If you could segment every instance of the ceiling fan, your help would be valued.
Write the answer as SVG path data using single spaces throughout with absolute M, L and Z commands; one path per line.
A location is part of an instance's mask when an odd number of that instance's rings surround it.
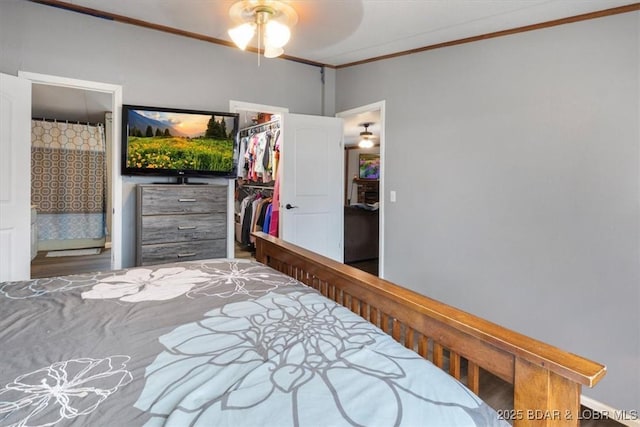
M 267 58 L 275 58 L 285 53 L 283 48 L 288 42 L 291 35 L 291 27 L 297 23 L 298 16 L 294 8 L 287 3 L 277 0 L 239 0 L 231 6 L 229 13 L 232 20 L 236 26 L 227 31 L 233 42 L 244 51 L 257 32 L 258 53 L 263 49 L 263 55 Z
M 375 138 L 372 132 L 367 128 L 375 123 L 370 122 L 366 122 L 359 125 L 364 127 L 364 131 L 360 132 L 360 140 L 358 144 L 359 148 L 370 148 L 374 146 L 373 138 Z

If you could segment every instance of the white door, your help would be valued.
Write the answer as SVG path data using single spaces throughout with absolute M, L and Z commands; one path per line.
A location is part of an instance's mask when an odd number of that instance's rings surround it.
M 0 73 L 0 282 L 5 281 L 28 280 L 30 276 L 30 202 L 30 185 L 31 181 L 30 168 L 25 169 L 23 165 L 30 165 L 31 81 Z
M 282 145 L 280 202 L 281 234 L 282 239 L 341 262 L 343 258 L 343 192 L 344 156 L 342 119 L 329 117 L 289 114 L 282 114 Z

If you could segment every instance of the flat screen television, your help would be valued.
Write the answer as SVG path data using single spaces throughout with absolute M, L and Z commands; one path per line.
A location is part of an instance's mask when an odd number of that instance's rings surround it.
M 122 160 L 121 171 L 123 175 L 141 175 L 177 177 L 177 183 L 187 183 L 189 177 L 235 177 L 238 154 L 238 140 L 239 114 L 233 113 L 178 109 L 130 105 L 123 105 L 122 146 Z
M 365 180 L 380 180 L 380 155 L 376 154 L 360 153 L 359 158 L 359 178 Z

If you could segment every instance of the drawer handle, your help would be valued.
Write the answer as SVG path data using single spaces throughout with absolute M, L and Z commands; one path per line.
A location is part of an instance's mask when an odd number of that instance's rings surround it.
M 178 230 L 190 230 L 198 228 L 195 226 L 178 226 Z
M 177 257 L 180 258 L 192 257 L 198 254 L 196 252 L 192 252 L 190 253 L 182 253 L 177 254 Z
M 198 200 L 194 198 L 181 198 L 177 201 L 182 202 L 195 202 Z

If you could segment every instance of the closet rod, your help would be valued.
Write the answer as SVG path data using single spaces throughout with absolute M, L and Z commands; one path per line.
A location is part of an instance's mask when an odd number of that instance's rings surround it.
M 32 120 L 37 121 L 53 122 L 55 123 L 57 122 L 71 124 L 75 124 L 93 126 L 100 126 L 98 125 L 104 126 L 104 123 L 98 123 L 84 122 L 76 120 L 68 120 L 54 119 L 38 117 L 32 117 Z
M 275 119 L 270 121 L 254 125 L 240 129 L 240 132 L 246 131 L 261 127 L 262 126 L 270 126 L 276 124 L 280 125 L 279 124 L 280 120 L 279 119 Z
M 239 184 L 239 188 L 243 188 L 262 189 L 273 190 L 275 186 L 271 185 L 249 184 Z

